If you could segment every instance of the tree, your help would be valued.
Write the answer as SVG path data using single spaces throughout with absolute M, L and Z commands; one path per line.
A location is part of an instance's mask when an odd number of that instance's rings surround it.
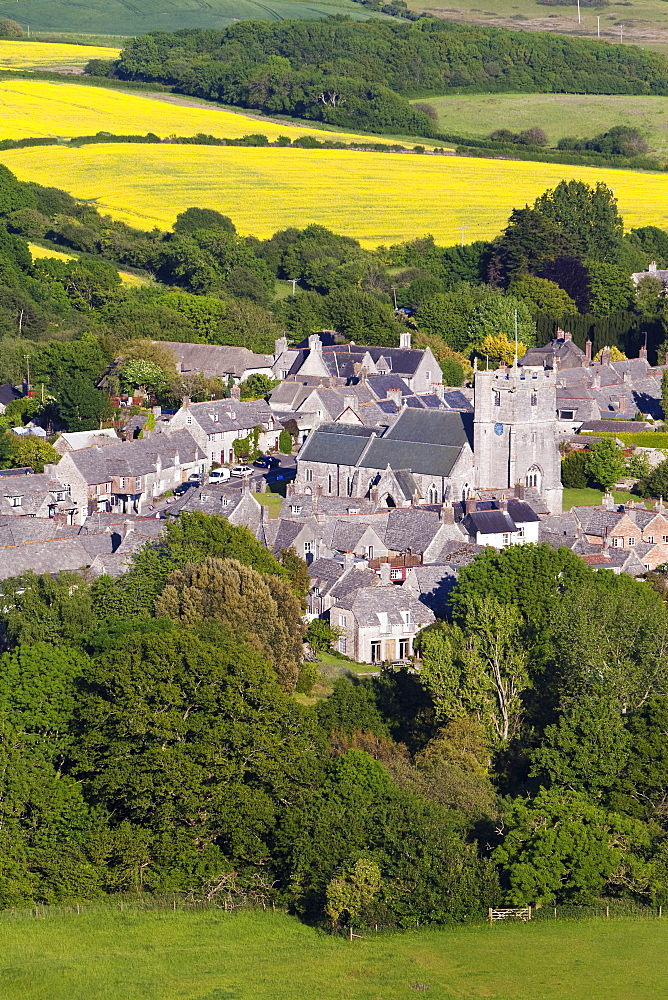
M 237 561 L 207 558 L 200 566 L 191 564 L 171 574 L 156 604 L 156 613 L 193 628 L 205 622 L 217 621 L 245 636 L 252 646 L 259 649 L 273 666 L 284 689 L 290 691 L 294 690 L 302 657 L 302 642 L 301 607 L 288 582 L 271 575 L 263 575 Z
M 151 361 L 139 359 L 134 359 L 126 362 L 118 369 L 121 380 L 128 386 L 132 388 L 140 388 L 153 393 L 165 388 L 168 382 L 168 377 L 163 368 Z
M 661 402 L 664 418 L 664 420 L 668 420 L 668 369 L 662 373 L 661 380 Z
M 483 597 L 473 597 L 469 606 L 464 628 L 442 624 L 426 628 L 416 640 L 422 657 L 421 680 L 432 693 L 438 719 L 452 719 L 473 715 L 486 727 L 491 737 L 501 745 L 505 744 L 518 732 L 522 710 L 521 693 L 530 685 L 526 654 L 521 645 L 521 616 L 512 604 L 503 604 L 492 594 Z
M 505 334 L 501 333 L 497 335 L 487 334 L 480 343 L 477 350 L 480 355 L 495 361 L 503 362 L 506 364 L 513 364 L 516 358 L 516 347 L 515 342 L 508 339 Z M 517 358 L 521 358 L 526 352 L 526 345 L 518 341 L 517 348 Z
M 7 39 L 19 39 L 23 37 L 23 30 L 20 24 L 13 20 L 6 18 L 4 19 L 0 19 L 0 38 Z
M 658 498 L 668 496 L 668 458 L 657 465 L 639 484 L 639 490 L 642 496 Z
M 581 489 L 586 488 L 589 484 L 588 455 L 586 451 L 582 449 L 576 449 L 569 453 L 562 459 L 561 466 L 561 480 L 564 487 L 571 489 Z
M 627 360 L 627 356 L 613 344 L 611 347 L 606 348 L 610 353 L 610 361 L 615 362 Z M 596 353 L 593 360 L 596 362 L 600 363 L 602 359 L 603 348 Z
M 339 639 L 341 635 L 341 630 L 335 627 L 332 627 L 328 621 L 316 618 L 311 621 L 306 630 L 304 638 L 315 652 L 327 652 Z
M 453 351 L 469 353 L 470 348 L 469 328 L 475 308 L 495 293 L 486 286 L 474 286 L 462 283 L 449 291 L 426 299 L 417 311 L 416 320 L 420 333 L 437 336 Z
M 286 428 L 283 428 L 279 434 L 279 451 L 285 455 L 292 455 L 293 443 L 292 436 Z
M 559 318 L 572 315 L 577 313 L 577 306 L 571 297 L 558 285 L 552 281 L 532 275 L 524 275 L 511 282 L 507 293 L 524 302 L 533 313 L 545 313 Z
M 631 280 L 625 268 L 605 261 L 590 260 L 585 262 L 589 275 L 589 309 L 593 315 L 604 316 L 629 309 L 634 301 L 634 288 Z
M 273 379 L 263 374 L 256 373 L 250 375 L 241 383 L 240 387 L 242 400 L 255 400 L 265 398 L 271 391 L 275 387 L 280 384 L 280 380 Z
M 467 332 L 469 340 L 476 350 L 481 350 L 480 346 L 487 336 L 495 338 L 502 335 L 514 343 L 515 337 L 515 320 L 517 316 L 517 325 L 518 339 L 528 347 L 535 345 L 537 332 L 535 324 L 525 303 L 511 296 L 497 294 L 486 298 L 475 307 L 471 316 Z
M 641 824 L 596 806 L 582 793 L 555 788 L 548 790 L 542 787 L 534 799 L 514 799 L 504 818 L 506 832 L 503 842 L 491 856 L 505 871 L 509 885 L 507 896 L 510 905 L 566 903 L 590 903 L 609 885 L 634 885 L 633 869 L 637 863 L 633 851 L 646 845 L 649 837 Z
M 602 439 L 594 444 L 587 457 L 587 473 L 591 480 L 605 490 L 609 490 L 624 472 L 625 463 L 624 452 L 612 439 Z
M 636 287 L 635 296 L 636 308 L 644 318 L 651 319 L 655 319 L 659 317 L 662 311 L 665 299 L 665 289 L 662 280 L 648 276 L 641 279 Z
M 173 227 L 174 232 L 190 234 L 198 230 L 221 230 L 232 234 L 236 234 L 236 228 L 231 220 L 226 216 L 212 209 L 192 207 L 178 214 Z
M 61 457 L 48 442 L 30 434 L 20 436 L 12 433 L 5 433 L 0 440 L 0 465 L 4 468 L 31 468 L 37 473 L 43 473 L 45 464 L 57 464 Z
M 547 191 L 534 202 L 534 210 L 553 223 L 566 238 L 570 254 L 579 258 L 614 264 L 623 236 L 623 223 L 618 211 L 613 192 L 601 181 L 592 187 L 581 181 L 562 181 L 553 189 Z
M 113 408 L 107 395 L 97 389 L 89 382 L 80 378 L 62 386 L 59 392 L 59 398 L 55 405 L 55 409 L 66 430 L 75 432 L 95 429 L 99 428 L 104 420 L 109 420 L 113 415 Z
M 345 915 L 345 922 L 351 924 L 371 902 L 381 888 L 381 871 L 377 863 L 366 858 L 360 858 L 351 866 L 344 869 L 341 874 L 330 881 L 326 889 L 326 913 L 334 926 L 339 925 Z

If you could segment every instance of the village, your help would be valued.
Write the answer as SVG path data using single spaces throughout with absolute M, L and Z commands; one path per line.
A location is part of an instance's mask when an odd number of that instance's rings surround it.
M 230 398 L 193 403 L 186 396 L 175 413 L 153 409 L 152 419 L 129 417 L 120 435 L 113 429 L 61 434 L 54 446 L 62 458 L 39 474 L 17 468 L 0 472 L 0 578 L 78 570 L 90 577 L 123 575 L 139 548 L 161 536 L 168 521 L 184 512 L 203 511 L 247 528 L 276 556 L 290 548 L 308 564 L 311 579 L 308 618 L 324 618 L 340 632 L 337 651 L 363 663 L 406 662 L 413 654 L 414 637 L 428 624 L 447 616 L 447 602 L 459 572 L 485 548 L 540 542 L 571 549 L 588 565 L 639 578 L 668 561 L 668 512 L 660 499 L 650 511 L 638 500 L 619 505 L 608 491 L 597 505 L 562 510 L 561 447 L 584 448 L 601 430 L 637 428 L 637 414 L 660 419 L 662 366 L 650 367 L 645 349 L 637 359 L 613 362 L 605 348 L 597 362 L 562 332 L 547 347 L 530 349 L 515 365 L 475 372 L 471 387 L 449 388 L 440 381 L 440 366 L 430 349 L 413 349 L 408 331 L 397 349 L 336 343 L 335 335 L 325 331 L 292 348 L 284 337 L 277 341 L 274 355 L 255 355 L 243 348 L 170 343 L 181 372 L 222 376 L 231 380 Z M 279 381 L 266 400 L 241 401 L 239 384 L 255 373 Z M 250 438 L 264 462 L 239 466 L 235 441 Z M 293 446 L 291 456 L 279 453 L 279 440 L 287 429 Z M 2 387 L 7 401 L 19 394 L 10 386 Z M 39 425 L 28 426 L 23 433 L 44 434 Z

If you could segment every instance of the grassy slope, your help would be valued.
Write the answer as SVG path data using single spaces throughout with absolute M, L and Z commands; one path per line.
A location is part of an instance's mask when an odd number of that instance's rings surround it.
M 668 153 L 668 97 L 602 96 L 551 94 L 495 94 L 491 95 L 465 95 L 424 99 L 438 111 L 440 129 L 469 137 L 484 138 L 495 129 L 503 127 L 515 131 L 537 126 L 544 129 L 552 146 L 563 136 L 592 136 L 616 125 L 625 125 L 640 129 L 647 137 L 652 148 L 663 154 Z
M 665 953 L 668 946 L 668 923 L 651 920 L 633 922 L 620 920 L 466 928 L 411 933 L 350 942 L 321 935 L 280 914 L 166 913 L 138 915 L 76 916 L 4 923 L 0 987 L 4 1000 L 227 1000 L 406 1000 L 426 986 L 431 1000 L 472 1000 L 488 996 L 500 1000 L 636 1000 L 665 995 Z
M 238 20 L 281 20 L 291 18 L 317 19 L 332 14 L 346 14 L 359 19 L 365 19 L 369 16 L 363 7 L 348 0 L 267 0 L 261 3 L 254 0 L 195 0 L 172 0 L 168 5 L 162 0 L 140 0 L 132 4 L 119 0 L 108 0 L 102 5 L 91 0 L 73 4 L 55 3 L 51 0 L 22 0 L 19 9 L 14 1 L 0 0 L 0 18 L 11 18 L 18 21 L 25 29 L 28 24 L 32 32 L 82 33 L 100 35 L 138 35 L 154 30 L 174 31 L 183 28 L 222 28 Z
M 620 41 L 620 24 L 623 24 L 623 42 L 636 44 L 668 54 L 668 7 L 664 0 L 613 0 L 597 8 L 581 8 L 581 23 L 578 24 L 576 0 L 566 6 L 550 6 L 537 3 L 533 0 L 485 0 L 484 9 L 474 5 L 480 0 L 456 0 L 450 4 L 441 0 L 409 0 L 409 7 L 415 10 L 431 13 L 451 20 L 490 25 L 518 30 L 546 30 L 588 38 L 597 38 L 597 16 L 600 16 L 601 39 L 615 43 Z

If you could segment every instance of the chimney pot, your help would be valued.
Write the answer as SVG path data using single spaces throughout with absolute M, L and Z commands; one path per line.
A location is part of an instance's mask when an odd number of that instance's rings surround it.
M 647 361 L 647 357 L 648 353 L 647 348 L 646 346 L 642 346 L 639 351 L 639 359 L 641 359 Z
M 611 351 L 610 347 L 606 345 L 602 348 L 601 357 L 601 365 L 609 365 L 611 361 Z
M 405 349 L 411 349 L 412 345 L 412 337 L 411 332 L 405 331 L 400 333 L 400 348 Z
M 507 499 L 505 494 L 502 494 L 500 498 L 497 502 L 497 508 L 502 511 L 507 511 Z
M 563 336 L 564 341 L 571 342 L 572 342 L 572 332 L 565 332 L 564 331 Z

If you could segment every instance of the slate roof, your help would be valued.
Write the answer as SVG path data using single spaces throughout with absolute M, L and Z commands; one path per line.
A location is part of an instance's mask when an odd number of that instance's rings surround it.
M 149 438 L 135 441 L 121 442 L 101 448 L 95 447 L 67 453 L 66 459 L 73 463 L 89 485 L 99 484 L 110 481 L 114 476 L 141 476 L 154 472 L 159 455 L 164 468 L 172 467 L 177 453 L 182 464 L 188 464 L 203 456 L 199 447 L 188 430 L 183 429 L 169 434 L 157 434 Z
M 473 446 L 473 423 L 469 416 L 458 411 L 426 411 L 404 409 L 394 424 L 385 435 L 385 439 L 394 439 L 407 442 L 451 446 L 460 448 L 467 443 Z
M 441 521 L 436 513 L 418 508 L 395 508 L 390 510 L 384 538 L 386 546 L 393 551 L 403 553 L 410 549 L 414 553 L 423 553 L 433 541 L 441 526 Z
M 23 397 L 23 393 L 18 390 L 12 385 L 8 383 L 0 385 L 0 405 L 7 406 L 15 400 Z
M 72 451 L 95 446 L 107 446 L 111 443 L 118 443 L 119 439 L 114 429 L 102 429 L 97 430 L 74 432 L 63 432 L 56 441 L 56 446 L 60 443 L 67 446 L 67 449 Z M 56 451 L 61 450 L 57 446 Z
M 198 403 L 192 403 L 188 405 L 188 412 L 203 430 L 208 434 L 219 433 L 231 430 L 249 430 L 258 425 L 267 425 L 270 429 L 279 426 L 269 404 L 264 399 L 253 401 L 240 401 L 232 399 L 222 399 Z
M 330 591 L 330 597 L 342 606 L 347 606 L 341 602 L 350 601 L 359 590 L 380 587 L 380 579 L 374 571 L 369 569 L 360 569 L 354 566 L 344 572 L 340 579 L 334 583 Z
M 311 434 L 305 443 L 299 456 L 301 461 L 310 461 L 349 466 L 355 466 L 359 459 L 370 438 L 374 434 L 373 429 L 357 425 L 350 425 L 339 423 L 322 425 Z
M 396 470 L 408 470 L 414 473 L 443 477 L 449 476 L 461 452 L 461 447 L 411 442 L 384 438 L 373 440 L 364 457 L 363 464 L 365 468 L 383 470 L 389 467 Z
M 218 375 L 232 375 L 240 379 L 248 369 L 271 368 L 274 362 L 273 355 L 256 354 L 243 347 L 224 346 L 160 341 L 155 343 L 173 352 L 182 373 L 196 372 L 211 376 Z
M 464 525 L 472 536 L 479 534 L 492 534 L 513 533 L 518 529 L 508 511 L 497 510 L 475 511 L 465 515 L 463 521 Z
M 409 590 L 440 619 L 446 618 L 449 611 L 448 599 L 457 582 L 457 568 L 449 564 L 429 564 L 413 567 L 408 571 L 403 588 Z
M 343 597 L 337 597 L 336 606 L 352 611 L 359 626 L 364 627 L 380 625 L 379 612 L 387 614 L 389 622 L 394 625 L 404 625 L 403 611 L 410 611 L 414 628 L 428 624 L 436 619 L 433 612 L 415 597 L 414 594 L 402 587 L 394 585 L 378 586 L 356 590 Z

